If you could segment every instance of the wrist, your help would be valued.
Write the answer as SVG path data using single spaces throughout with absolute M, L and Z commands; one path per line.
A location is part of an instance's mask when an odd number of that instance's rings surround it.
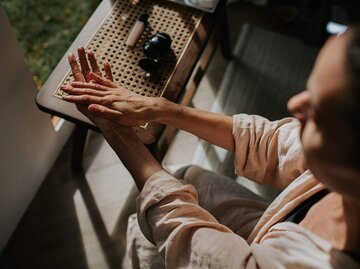
M 175 113 L 177 105 L 176 103 L 172 102 L 167 99 L 163 97 L 159 97 L 161 98 L 156 98 L 156 103 L 154 106 L 155 113 L 154 114 L 155 116 L 153 121 L 164 124 L 170 124 L 171 126 L 171 119 Z
M 127 169 L 133 177 L 138 188 L 141 190 L 147 179 L 151 176 L 163 168 L 161 165 L 139 139 L 133 130 L 127 127 L 119 127 L 121 128 L 112 129 L 105 137 L 123 164 Z

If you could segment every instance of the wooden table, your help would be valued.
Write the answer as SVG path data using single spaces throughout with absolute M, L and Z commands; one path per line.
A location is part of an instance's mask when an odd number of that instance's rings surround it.
M 226 1 L 222 0 L 214 13 L 208 13 L 200 12 L 200 20 L 195 27 L 186 47 L 182 53 L 182 57 L 178 59 L 171 76 L 167 82 L 163 96 L 171 101 L 178 102 L 184 105 L 188 105 L 207 67 L 216 46 L 217 40 L 221 40 L 223 55 L 230 57 L 230 49 L 227 28 L 226 8 L 225 7 Z M 67 60 L 67 54 L 70 52 L 75 52 L 78 47 L 89 43 L 90 39 L 94 38 L 94 29 L 98 29 L 107 17 L 113 8 L 115 1 L 109 0 L 103 0 L 68 50 L 50 76 L 37 96 L 36 103 L 41 110 L 50 114 L 58 116 L 76 124 L 74 145 L 73 149 L 72 164 L 73 169 L 79 170 L 82 166 L 82 157 L 88 129 L 99 131 L 97 127 L 76 109 L 75 105 L 64 101 L 59 98 L 54 96 L 55 89 L 64 81 L 64 77 L 68 74 L 70 69 Z M 139 133 L 140 138 L 147 144 L 157 158 L 161 159 L 164 155 L 175 134 L 175 130 L 170 127 L 165 128 L 158 124 L 150 124 Z M 169 3 L 171 6 L 175 3 Z M 221 31 L 215 31 L 216 28 Z

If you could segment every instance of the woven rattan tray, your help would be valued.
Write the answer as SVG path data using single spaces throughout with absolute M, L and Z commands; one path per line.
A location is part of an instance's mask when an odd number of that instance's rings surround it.
M 103 22 L 99 27 L 85 48 L 94 52 L 101 66 L 107 60 L 112 66 L 114 80 L 118 84 L 136 93 L 147 96 L 162 96 L 177 64 L 183 56 L 184 52 L 190 41 L 200 21 L 203 12 L 187 7 L 165 1 L 158 0 L 141 0 L 139 4 L 132 5 L 129 0 L 118 0 L 114 4 L 112 9 Z M 161 62 L 161 67 L 157 74 L 147 78 L 144 71 L 138 65 L 139 60 L 144 58 L 142 46 L 145 40 L 158 32 L 164 32 L 170 35 L 172 40 L 171 51 Z M 142 36 L 137 44 L 134 48 L 130 49 L 126 47 L 125 42 L 128 34 L 136 21 L 142 13 L 149 13 L 148 24 Z M 60 90 L 60 86 L 69 83 L 73 80 L 70 70 L 69 71 L 54 92 L 54 96 L 61 98 L 64 93 Z

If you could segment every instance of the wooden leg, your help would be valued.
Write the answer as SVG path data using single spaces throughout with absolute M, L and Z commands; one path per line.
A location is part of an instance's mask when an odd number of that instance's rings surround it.
M 225 59 L 230 60 L 231 60 L 233 56 L 232 53 L 232 49 L 230 44 L 230 40 L 229 27 L 228 23 L 227 8 L 225 4 L 221 13 L 219 21 L 219 26 L 217 30 L 218 31 L 219 31 L 220 44 L 222 53 Z
M 88 132 L 88 128 L 84 127 L 83 125 L 77 124 L 76 124 L 74 132 L 74 139 L 72 152 L 71 167 L 73 170 L 78 171 L 82 171 L 83 167 L 82 168 L 83 156 Z

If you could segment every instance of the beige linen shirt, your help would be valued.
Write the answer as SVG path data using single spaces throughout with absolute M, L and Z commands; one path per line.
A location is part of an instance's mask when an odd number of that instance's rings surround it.
M 360 268 L 360 266 L 346 254 L 333 248 L 329 243 L 311 232 L 293 223 L 287 222 L 279 222 L 290 212 L 300 204 L 311 196 L 324 188 L 304 166 L 299 135 L 300 124 L 297 120 L 290 118 L 272 122 L 259 116 L 241 114 L 233 116 L 233 133 L 235 144 L 235 161 L 236 173 L 263 184 L 283 189 L 280 195 L 272 202 L 258 222 L 248 238 L 242 238 L 220 223 L 207 211 L 198 205 L 198 199 L 196 189 L 191 185 L 185 185 L 162 169 L 148 179 L 137 201 L 138 205 L 138 218 L 140 227 L 146 238 L 157 246 L 160 253 L 164 255 L 167 268 L 311 268 Z

